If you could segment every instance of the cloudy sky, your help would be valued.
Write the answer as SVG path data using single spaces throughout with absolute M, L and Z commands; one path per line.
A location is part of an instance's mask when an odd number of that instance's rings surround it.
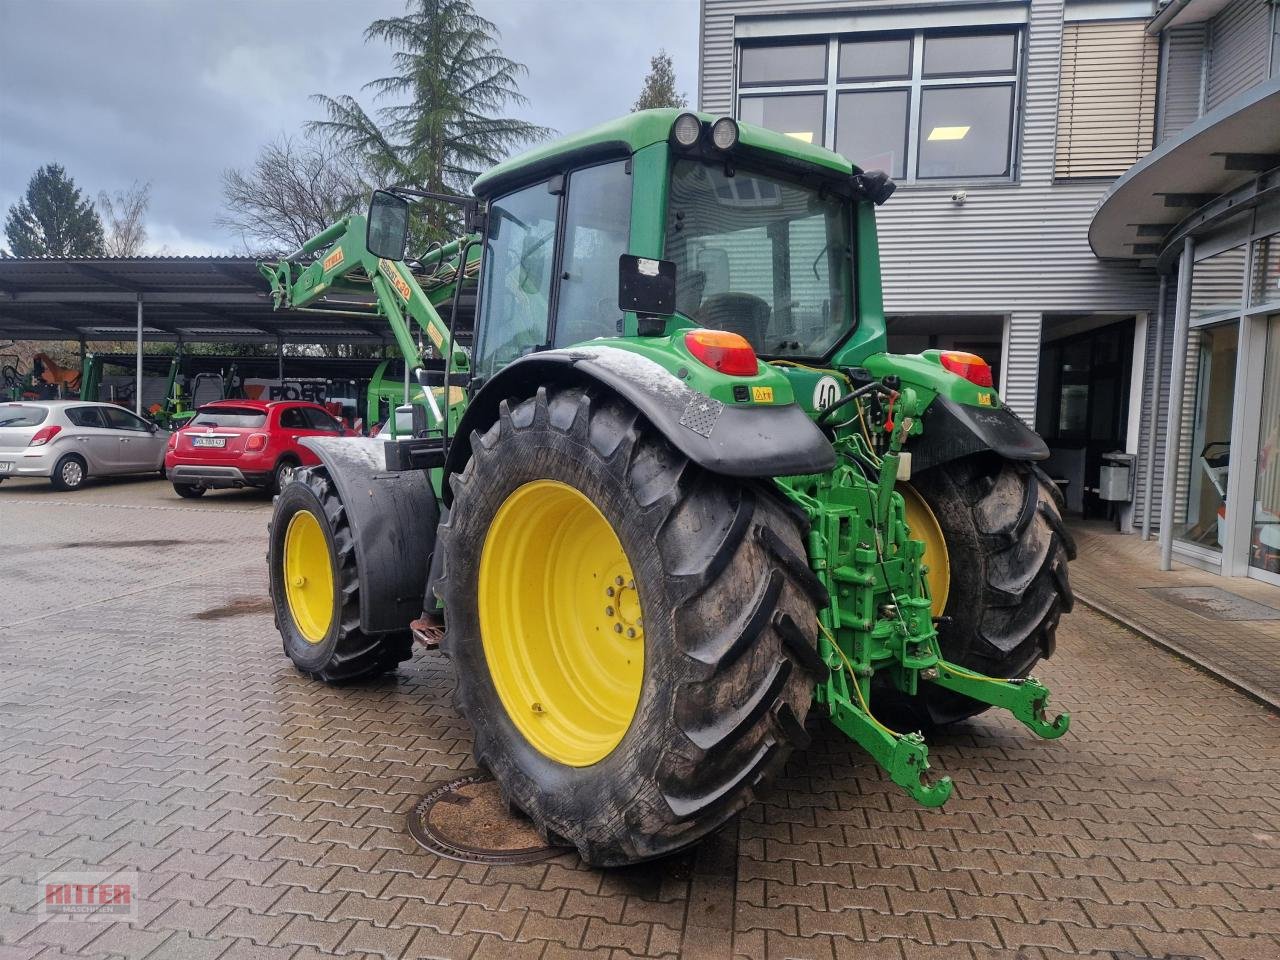
M 17 199 L 37 166 L 57 160 L 90 195 L 127 188 L 134 180 L 151 181 L 150 246 L 178 253 L 237 252 L 238 239 L 215 226 L 221 203 L 220 174 L 225 168 L 249 166 L 261 144 L 320 116 L 311 94 L 359 93 L 361 85 L 389 69 L 389 49 L 381 43 L 364 44 L 362 32 L 370 20 L 403 11 L 404 0 L 0 0 L 0 218 Z M 639 91 L 651 55 L 663 46 L 673 55 L 681 89 L 696 100 L 698 0 L 475 0 L 476 9 L 499 26 L 503 53 L 529 67 L 522 89 L 531 102 L 518 115 L 566 133 L 627 112 Z

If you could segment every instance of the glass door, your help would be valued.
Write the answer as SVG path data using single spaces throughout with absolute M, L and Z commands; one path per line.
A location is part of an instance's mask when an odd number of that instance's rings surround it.
M 1259 450 L 1252 516 L 1253 520 L 1249 551 L 1249 563 L 1252 568 L 1280 576 L 1280 314 L 1273 314 L 1267 319 L 1259 437 Z
M 1220 553 L 1226 534 L 1226 495 L 1231 458 L 1231 436 L 1240 322 L 1232 321 L 1191 330 L 1187 358 L 1187 376 L 1179 457 L 1180 471 L 1175 500 L 1175 537 L 1183 542 Z

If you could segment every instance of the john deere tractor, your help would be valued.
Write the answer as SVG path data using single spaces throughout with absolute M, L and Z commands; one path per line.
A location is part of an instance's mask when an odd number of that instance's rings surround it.
M 475 758 L 550 840 L 574 845 L 588 863 L 614 865 L 660 856 L 694 843 L 741 810 L 809 737 L 807 721 L 814 705 L 921 804 L 937 807 L 953 792 L 950 778 L 931 778 L 923 731 L 1000 706 L 1043 738 L 1062 736 L 1069 718 L 1046 713 L 1049 692 L 1029 671 L 1053 651 L 1056 626 L 1072 603 L 1066 568 L 1072 549 L 1055 488 L 1037 466 L 1047 447 L 1002 401 L 981 358 L 951 351 L 887 354 L 874 211 L 894 185 L 824 149 L 725 117 L 657 110 L 637 113 L 506 161 L 477 179 L 467 199 L 396 187 L 374 193 L 368 217 L 345 218 L 282 262 L 263 266 L 279 307 L 355 314 L 389 324 L 417 379 L 404 430 L 390 439 L 308 439 L 322 462 L 278 495 L 270 533 L 270 588 L 285 651 L 304 674 L 336 684 L 396 668 L 417 638 L 453 660 L 458 708 L 473 726 Z M 456 203 L 466 235 L 420 252 L 406 250 L 411 214 Z

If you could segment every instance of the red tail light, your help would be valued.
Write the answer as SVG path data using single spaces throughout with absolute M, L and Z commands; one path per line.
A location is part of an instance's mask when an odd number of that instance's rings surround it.
M 944 368 L 981 387 L 993 387 L 993 382 L 991 369 L 987 362 L 977 355 L 963 352 L 945 351 L 940 354 L 940 362 Z
M 750 343 L 742 336 L 734 332 L 706 329 L 697 329 L 685 333 L 684 342 L 691 354 L 706 366 L 730 376 L 755 376 L 758 372 L 758 362 Z
M 266 448 L 268 438 L 266 433 L 253 433 L 247 437 L 245 449 L 250 452 L 260 451 Z
M 44 427 L 37 431 L 28 444 L 33 447 L 46 445 L 55 438 L 57 434 L 61 432 L 62 427 L 54 425 Z
M 177 449 L 178 434 L 176 431 L 169 434 L 166 444 L 166 449 L 170 451 Z

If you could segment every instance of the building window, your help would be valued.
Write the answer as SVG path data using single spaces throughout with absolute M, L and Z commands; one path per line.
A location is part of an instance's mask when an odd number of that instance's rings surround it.
M 825 81 L 827 73 L 827 44 L 819 43 L 743 47 L 740 62 L 739 79 L 740 85 L 800 83 Z
M 896 179 L 910 181 L 1011 176 L 1022 33 L 1004 29 L 965 33 L 930 31 L 831 38 L 826 43 L 740 47 L 738 117 L 836 150 L 864 169 L 883 169 Z
M 821 144 L 823 140 L 824 106 L 825 96 L 819 94 L 777 94 L 761 96 L 745 96 L 740 99 L 739 116 L 741 120 L 781 132 L 809 143 Z
M 1118 177 L 1152 149 L 1159 68 L 1159 41 L 1146 33 L 1146 21 L 1127 21 L 1075 22 L 1064 24 L 1059 86 L 1058 127 L 1055 149 L 1055 177 L 1061 179 Z M 1187 76 L 1188 59 L 1184 51 L 1176 48 L 1166 64 L 1173 72 L 1165 94 L 1173 98 L 1171 121 L 1185 125 L 1190 121 L 1177 99 L 1199 94 L 1199 80 Z

